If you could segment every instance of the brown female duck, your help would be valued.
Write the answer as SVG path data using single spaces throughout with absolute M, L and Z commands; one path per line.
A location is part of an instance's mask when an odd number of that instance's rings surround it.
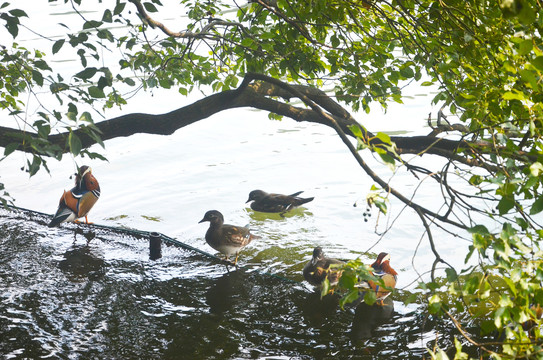
M 239 251 L 253 240 L 258 237 L 250 233 L 250 230 L 246 227 L 224 224 L 224 217 L 218 210 L 211 210 L 206 212 L 203 219 L 199 223 L 209 221 L 210 225 L 205 236 L 206 241 L 211 247 L 225 255 L 225 259 L 228 259 L 228 256 L 235 254 L 234 266 L 237 263 Z
M 336 259 L 326 257 L 321 247 L 315 247 L 312 258 L 305 266 L 303 270 L 304 279 L 314 286 L 320 286 L 327 277 L 331 286 L 333 286 L 337 284 L 343 272 L 339 269 L 335 269 L 335 265 L 340 265 L 345 263 Z
M 313 200 L 315 197 L 305 198 L 298 197 L 303 191 L 296 192 L 290 195 L 285 195 L 265 192 L 261 190 L 254 190 L 250 192 L 247 203 L 252 201 L 250 207 L 255 211 L 271 213 L 280 213 L 281 215 L 294 208 L 300 206 Z

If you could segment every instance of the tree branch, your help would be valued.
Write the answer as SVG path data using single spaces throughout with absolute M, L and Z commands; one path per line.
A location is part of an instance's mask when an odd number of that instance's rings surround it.
M 173 31 L 168 28 L 162 23 L 154 19 L 148 14 L 143 5 L 139 0 L 128 0 L 136 6 L 138 13 L 141 17 L 144 20 L 153 27 L 157 27 L 165 34 L 171 37 L 178 38 L 201 38 L 210 35 L 209 30 L 213 29 L 214 27 L 219 25 L 226 26 L 237 26 L 243 28 L 242 24 L 233 22 L 225 21 L 221 19 L 216 19 L 210 18 L 209 24 L 204 27 L 200 32 L 182 31 L 177 32 Z
M 300 122 L 304 121 L 332 126 L 330 122 L 313 109 L 296 107 L 278 99 L 279 98 L 288 100 L 293 94 L 278 86 L 269 82 L 251 82 L 255 78 L 246 76 L 238 89 L 226 91 L 214 94 L 188 105 L 164 114 L 152 114 L 136 113 L 124 115 L 93 124 L 101 134 L 101 140 L 105 141 L 119 137 L 125 137 L 140 133 L 163 135 L 170 135 L 181 128 L 225 110 L 243 107 L 250 107 L 278 114 Z M 459 147 L 467 148 L 470 144 L 462 140 L 452 140 L 422 136 L 404 137 L 394 136 L 390 139 L 396 144 L 398 154 L 432 154 L 460 161 L 467 165 L 482 167 L 487 165 L 481 160 L 471 160 L 460 156 L 456 153 Z M 289 85 L 296 91 L 322 106 L 346 135 L 354 136 L 349 126 L 356 125 L 360 127 L 369 143 L 377 146 L 381 141 L 363 127 L 342 107 L 319 89 L 301 85 Z M 0 127 L 0 146 L 4 147 L 17 143 L 16 150 L 47 156 L 52 154 L 38 151 L 20 139 L 28 138 L 39 139 L 37 134 L 13 128 Z M 48 136 L 45 140 L 58 147 L 62 153 L 70 152 L 66 142 L 70 133 L 66 131 Z M 81 140 L 82 148 L 87 148 L 98 142 L 96 138 L 89 135 L 86 129 L 76 129 L 71 132 Z

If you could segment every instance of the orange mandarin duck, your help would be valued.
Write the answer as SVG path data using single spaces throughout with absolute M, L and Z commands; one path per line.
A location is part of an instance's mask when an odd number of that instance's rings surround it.
M 381 278 L 383 285 L 370 280 L 359 285 L 360 288 L 371 289 L 376 293 L 377 304 L 383 304 L 383 300 L 389 296 L 391 292 L 391 290 L 395 288 L 398 274 L 390 265 L 390 255 L 385 252 L 381 252 L 378 256 L 375 262 L 371 265 L 372 273 L 375 277 Z
M 304 267 L 303 272 L 304 279 L 312 285 L 317 286 L 321 286 L 322 282 L 327 278 L 331 286 L 337 285 L 338 282 L 342 274 L 341 270 L 331 265 L 339 265 L 344 264 L 344 262 L 336 259 L 326 257 L 321 247 L 315 247 L 312 258 Z
M 64 191 L 60 199 L 58 208 L 56 212 L 48 226 L 51 227 L 59 226 L 62 222 L 78 222 L 78 218 L 85 217 L 85 223 L 88 224 L 87 215 L 99 198 L 100 196 L 100 187 L 98 181 L 93 175 L 90 166 L 81 166 L 78 170 L 75 181 L 75 187 L 68 191 Z
M 236 256 L 233 264 L 236 265 L 238 259 L 239 251 L 254 239 L 259 238 L 258 236 L 251 234 L 249 228 L 246 227 L 224 224 L 224 217 L 218 210 L 211 210 L 206 212 L 203 219 L 198 222 L 200 223 L 208 221 L 210 225 L 205 235 L 206 242 L 214 249 L 225 255 L 225 260 L 228 260 L 228 256 L 235 254 Z

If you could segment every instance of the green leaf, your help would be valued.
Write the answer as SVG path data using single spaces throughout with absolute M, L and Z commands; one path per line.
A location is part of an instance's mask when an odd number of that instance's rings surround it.
M 377 300 L 375 291 L 366 291 L 364 295 L 364 302 L 370 306 L 374 304 Z
M 454 340 L 456 352 L 454 359 L 455 360 L 467 360 L 469 359 L 469 355 L 466 353 L 462 352 L 462 344 L 455 336 Z
M 6 21 L 5 27 L 6 27 L 8 31 L 12 36 L 14 38 L 16 38 L 18 34 L 18 29 L 19 21 L 17 17 L 13 17 L 6 14 L 7 13 L 2 13 L 1 15 L 0 13 L 0 18 L 1 18 Z
M 438 350 L 434 357 L 432 357 L 436 359 L 434 360 L 449 360 L 449 358 L 447 354 L 441 349 L 438 349 Z
M 62 91 L 66 90 L 70 87 L 66 84 L 64 83 L 52 83 L 50 86 L 50 90 L 53 94 L 58 93 Z
M 118 2 L 115 7 L 114 10 L 113 14 L 116 15 L 117 15 L 121 14 L 124 9 L 126 5 L 126 3 L 122 2 Z
M 142 4 L 144 5 L 144 6 L 147 11 L 152 13 L 154 12 L 158 12 L 157 8 L 154 5 L 154 4 L 147 2 L 146 2 Z
M 355 301 L 360 297 L 358 289 L 352 289 L 344 296 L 340 299 L 340 303 L 339 304 L 342 309 L 346 303 L 347 304 L 351 303 Z
M 490 233 L 487 228 L 483 225 L 475 225 L 474 227 L 470 228 L 467 229 L 469 233 L 476 234 L 487 235 L 491 234 Z
M 80 78 L 85 80 L 88 79 L 92 78 L 96 73 L 97 71 L 97 69 L 93 67 L 89 67 L 78 73 L 74 75 L 75 77 Z
M 82 144 L 81 141 L 77 135 L 76 135 L 72 132 L 71 131 L 68 137 L 70 150 L 72 154 L 77 155 L 79 154 L 82 148 Z
M 387 213 L 387 206 L 386 202 L 377 200 L 375 200 L 374 203 L 381 212 L 386 215 Z
M 479 175 L 473 175 L 469 180 L 469 182 L 470 184 L 475 186 L 480 185 L 483 181 L 483 177 Z
M 400 75 L 404 77 L 405 78 L 413 78 L 415 73 L 414 72 L 412 68 L 408 66 L 407 66 L 400 69 Z
M 9 143 L 5 148 L 4 152 L 4 156 L 7 156 L 14 152 L 19 146 L 19 143 Z
M 506 100 L 525 100 L 526 98 L 524 94 L 515 90 L 511 91 L 508 91 L 504 93 L 503 92 L 502 98 Z
M 436 314 L 440 311 L 441 307 L 441 299 L 439 295 L 435 294 L 429 299 L 428 311 L 432 314 Z
M 519 49 L 518 51 L 519 55 L 525 55 L 529 53 L 532 50 L 533 46 L 533 40 L 529 39 L 525 40 L 523 40 L 519 45 Z
M 34 62 L 34 66 L 41 70 L 47 70 L 52 71 L 52 70 L 47 63 L 43 60 L 37 60 L 35 61 Z
M 93 122 L 91 114 L 88 112 L 86 111 L 82 113 L 80 117 L 80 120 L 83 121 L 92 123 Z
M 87 67 L 87 61 L 85 55 L 85 50 L 83 49 L 79 49 L 77 52 L 78 56 L 79 55 L 82 66 L 85 68 Z
M 382 132 L 378 132 L 376 135 L 378 139 L 379 139 L 384 143 L 390 145 L 392 144 L 390 137 L 388 134 Z
M 40 71 L 32 70 L 32 76 L 33 80 L 37 85 L 42 86 L 43 86 L 44 81 L 43 76 Z
M 543 71 L 543 56 L 538 56 L 530 62 L 536 68 L 541 71 Z
M 52 53 L 55 54 L 61 49 L 65 42 L 64 38 L 63 39 L 57 40 L 53 45 L 52 49 Z
M 386 165 L 392 170 L 396 169 L 395 168 L 395 160 L 392 156 L 385 152 L 378 152 L 379 155 Z
M 515 221 L 523 230 L 526 230 L 529 226 L 528 222 L 525 219 L 517 217 L 516 216 Z
M 327 295 L 329 291 L 330 287 L 330 284 L 328 279 L 327 276 L 323 282 L 322 281 L 321 288 L 321 298 Z
M 526 25 L 530 25 L 536 20 L 537 16 L 536 12 L 534 10 L 530 5 L 528 1 L 523 1 L 522 3 L 522 7 L 519 13 L 518 12 L 518 17 L 520 22 Z
M 495 325 L 494 321 L 490 320 L 484 320 L 480 325 L 483 335 L 486 334 L 488 334 L 497 330 Z
M 358 138 L 364 138 L 364 134 L 361 129 L 359 125 L 350 125 L 349 128 L 353 134 L 355 136 Z
M 96 86 L 90 86 L 88 90 L 90 96 L 94 98 L 104 98 L 105 96 L 103 90 Z
M 453 282 L 457 280 L 458 276 L 456 270 L 452 268 L 446 268 L 445 270 L 448 282 Z
M 413 293 L 412 293 L 404 300 L 404 304 L 407 305 L 411 304 L 412 303 L 416 302 L 417 298 L 417 294 Z
M 501 215 L 505 214 L 515 206 L 515 202 L 513 198 L 509 196 L 505 196 L 500 200 L 497 206 L 498 211 L 499 209 L 499 214 Z
M 31 176 L 35 175 L 39 169 L 42 161 L 41 162 L 41 158 L 35 155 L 34 154 L 32 163 L 31 164 L 28 160 L 27 163 L 28 167 L 28 171 L 30 175 Z
M 332 47 L 339 47 L 340 43 L 340 41 L 336 35 L 334 33 L 330 38 L 331 43 Z
M 14 9 L 9 11 L 10 14 L 16 17 L 28 17 L 28 16 L 25 11 L 18 9 Z
M 91 21 L 86 21 L 83 26 L 83 29 L 92 29 L 100 27 L 102 24 L 102 22 L 101 21 L 89 20 Z
M 534 215 L 542 211 L 543 211 L 543 195 L 542 195 L 533 203 L 531 208 L 530 211 L 530 215 Z
M 539 77 L 535 71 L 523 69 L 519 71 L 519 72 L 521 76 L 521 79 L 530 85 L 532 89 L 538 89 L 538 83 Z
M 114 21 L 112 19 L 113 14 L 112 16 L 111 10 L 107 9 L 106 9 L 103 14 L 102 18 L 102 22 L 112 23 L 110 22 Z

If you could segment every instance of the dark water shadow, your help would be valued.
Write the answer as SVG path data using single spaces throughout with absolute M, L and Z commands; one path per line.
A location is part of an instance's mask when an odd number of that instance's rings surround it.
M 0 243 L 4 250 L 0 255 L 0 312 L 0 350 L 10 358 L 149 359 L 253 359 L 257 358 L 294 359 L 419 359 L 427 355 L 426 347 L 432 348 L 436 332 L 447 339 L 453 339 L 452 334 L 437 322 L 428 321 L 423 309 L 415 305 L 408 309 L 397 305 L 395 309 L 362 306 L 353 311 L 339 309 L 337 294 L 321 299 L 318 293 L 309 291 L 303 283 L 293 281 L 294 274 L 287 272 L 282 276 L 264 273 L 257 263 L 250 269 L 229 267 L 196 253 L 179 249 L 168 249 L 161 260 L 154 262 L 148 259 L 149 244 L 147 240 L 105 230 L 96 230 L 99 241 L 88 246 L 79 242 L 72 244 L 73 229 L 63 228 L 51 232 L 41 224 L 0 217 Z M 452 342 L 445 340 L 439 345 L 450 346 Z
M 58 264 L 59 269 L 63 271 L 68 278 L 73 281 L 77 281 L 85 279 L 97 279 L 101 277 L 106 273 L 107 267 L 103 257 L 96 253 L 87 245 L 74 246 L 74 247 L 63 254 L 64 259 L 60 260 Z
M 387 297 L 383 302 L 383 304 L 377 304 L 369 305 L 363 302 L 356 306 L 351 328 L 351 341 L 356 345 L 361 345 L 363 341 L 372 338 L 374 329 L 390 320 L 394 312 L 394 304 L 391 298 Z

